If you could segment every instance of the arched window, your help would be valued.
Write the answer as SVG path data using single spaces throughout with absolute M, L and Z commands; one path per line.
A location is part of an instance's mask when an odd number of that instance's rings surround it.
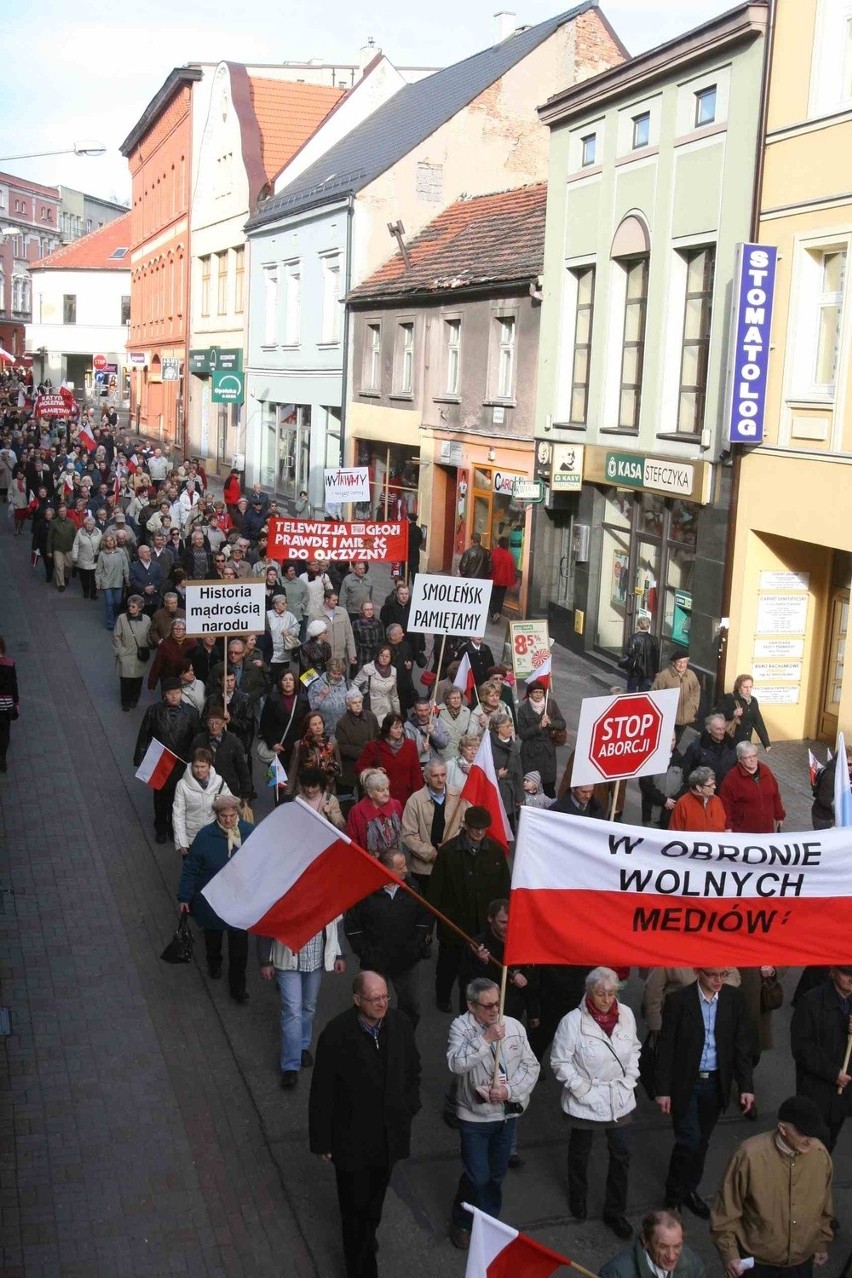
M 644 218 L 634 212 L 623 219 L 616 230 L 612 244 L 611 255 L 622 273 L 623 306 L 622 347 L 618 397 L 617 428 L 636 433 L 639 427 L 645 347 L 650 247 L 650 233 Z

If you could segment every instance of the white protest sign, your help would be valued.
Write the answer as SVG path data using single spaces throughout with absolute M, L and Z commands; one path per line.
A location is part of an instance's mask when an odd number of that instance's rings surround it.
M 242 579 L 231 582 L 218 580 L 185 582 L 186 632 L 188 636 L 221 635 L 231 633 L 261 633 L 265 630 L 266 610 L 266 591 L 265 580 Z
M 370 480 L 368 467 L 347 468 L 326 469 L 324 473 L 324 493 L 326 502 L 334 504 L 348 502 L 370 502 Z
M 587 698 L 582 701 L 571 780 L 571 786 L 587 785 L 666 772 L 669 763 L 679 697 L 677 688 L 660 691 Z
M 492 585 L 491 580 L 469 579 L 417 573 L 413 585 L 408 630 L 415 632 L 473 638 L 480 638 L 484 635 L 488 619 Z

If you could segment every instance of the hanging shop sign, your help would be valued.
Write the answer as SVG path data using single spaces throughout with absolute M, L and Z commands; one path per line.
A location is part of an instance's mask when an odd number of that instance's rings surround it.
M 768 245 L 744 243 L 738 246 L 731 320 L 731 345 L 729 355 L 729 381 L 724 418 L 729 442 L 749 445 L 760 444 L 763 439 L 770 337 L 777 257 L 777 248 Z

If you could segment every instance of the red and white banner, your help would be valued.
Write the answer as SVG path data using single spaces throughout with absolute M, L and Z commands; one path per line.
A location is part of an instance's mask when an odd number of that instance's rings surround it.
M 201 891 L 215 911 L 228 925 L 280 940 L 296 952 L 329 923 L 365 896 L 398 879 L 302 800 L 297 798 L 293 803 L 279 806 L 255 828 L 241 849 Z
M 161 789 L 171 775 L 174 765 L 180 761 L 177 756 L 155 738 L 149 746 L 143 759 L 135 774 L 136 778 L 141 780 L 155 790 Z
M 582 700 L 571 779 L 572 786 L 587 785 L 666 772 L 670 761 L 679 695 L 677 688 L 662 691 L 589 698 Z
M 852 892 L 852 832 L 844 829 L 756 835 L 676 832 L 624 825 L 525 807 L 521 809 L 515 853 L 505 962 L 512 964 L 556 964 L 626 966 L 701 966 L 822 965 L 849 962 L 852 951 L 849 923 Z
M 408 521 L 366 521 L 345 523 L 328 521 L 306 521 L 295 519 L 269 519 L 268 557 L 278 560 L 301 560 L 307 562 L 313 560 L 354 562 L 406 561 L 408 553 Z
M 489 731 L 485 731 L 482 737 L 460 796 L 472 805 L 486 808 L 491 816 L 492 822 L 487 835 L 501 845 L 508 855 L 508 847 L 513 835 L 499 790 L 498 781 L 493 756 Z
M 570 1263 L 566 1258 L 498 1220 L 467 1204 L 463 1204 L 473 1217 L 465 1278 L 548 1278 L 560 1268 Z
M 36 419 L 53 417 L 64 418 L 75 416 L 78 410 L 73 394 L 63 387 L 58 394 L 45 394 L 37 396 L 34 402 L 33 412 Z

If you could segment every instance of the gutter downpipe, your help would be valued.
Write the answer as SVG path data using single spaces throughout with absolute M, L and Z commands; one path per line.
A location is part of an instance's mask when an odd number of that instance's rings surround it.
M 344 300 L 344 308 L 342 358 L 340 436 L 340 466 L 346 466 L 346 431 L 348 388 L 348 366 L 350 342 L 350 323 L 351 313 L 348 303 Z M 352 249 L 354 210 L 354 194 L 349 193 L 347 207 L 346 258 L 344 299 L 348 298 L 351 286 L 352 272 Z
M 781 0 L 768 0 L 768 17 L 764 49 L 764 64 L 759 113 L 750 231 L 751 242 L 756 242 L 759 235 L 765 161 L 765 151 L 770 87 L 773 62 L 776 9 Z M 733 444 L 732 449 L 732 468 L 730 502 L 726 545 L 721 616 L 729 619 L 733 580 L 733 560 L 738 518 L 738 507 L 743 444 Z M 716 674 L 717 688 L 725 686 L 723 681 L 727 656 L 729 626 L 720 631 Z

